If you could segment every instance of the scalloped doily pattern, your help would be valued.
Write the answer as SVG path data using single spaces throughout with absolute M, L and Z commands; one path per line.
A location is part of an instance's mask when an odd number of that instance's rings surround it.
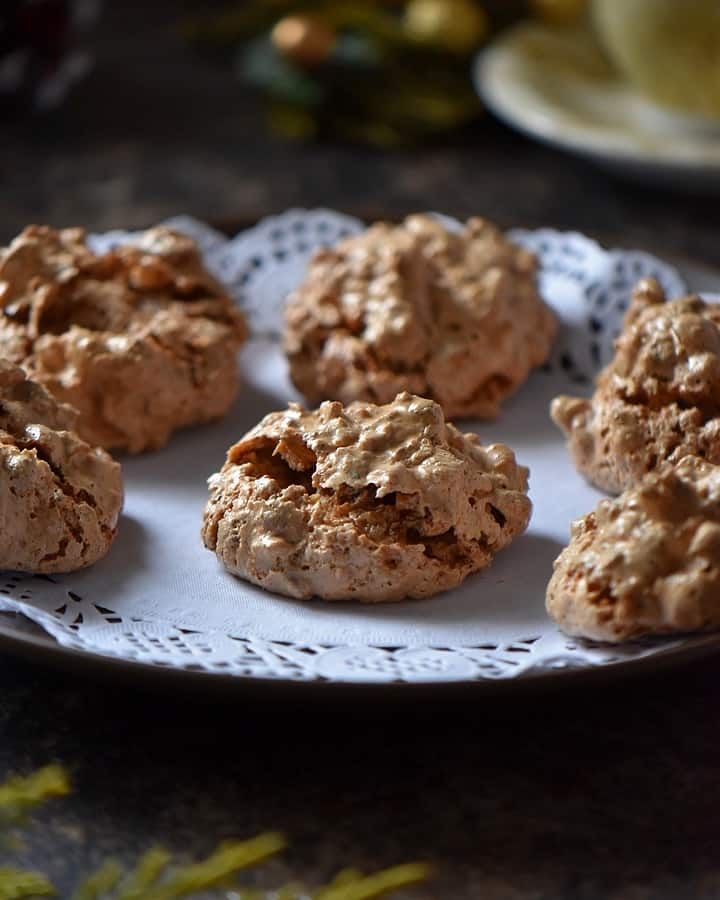
M 611 664 L 706 641 L 707 637 L 663 641 L 643 640 L 615 647 L 568 639 L 549 622 L 530 631 L 520 624 L 506 640 L 470 641 L 467 645 L 379 646 L 359 639 L 341 644 L 283 640 L 187 627 L 185 623 L 135 604 L 130 614 L 105 605 L 101 596 L 88 597 L 73 589 L 73 576 L 54 579 L 0 572 L 0 611 L 17 612 L 38 624 L 64 646 L 87 652 L 164 666 L 228 674 L 246 678 L 377 683 L 459 681 L 528 677 L 550 671 Z M 561 332 L 546 372 L 561 374 L 574 383 L 588 383 L 600 365 L 609 359 L 633 283 L 643 276 L 656 276 L 672 296 L 686 289 L 675 269 L 644 253 L 604 249 L 583 235 L 543 229 L 538 231 L 514 230 L 511 238 L 537 253 L 541 263 L 541 288 L 561 317 Z M 279 333 L 284 296 L 299 282 L 312 250 L 362 230 L 361 221 L 329 210 L 293 210 L 270 218 L 230 239 L 204 224 L 183 216 L 168 222 L 196 238 L 212 272 L 225 283 L 247 315 L 255 340 L 274 341 Z M 133 240 L 131 233 L 111 232 L 91 238 L 98 249 Z
M 19 612 L 43 628 L 62 645 L 72 649 L 156 665 L 237 675 L 241 677 L 301 681 L 321 680 L 370 683 L 456 681 L 514 678 L 547 672 L 623 662 L 674 648 L 687 641 L 658 642 L 646 639 L 615 647 L 570 639 L 552 627 L 539 636 L 520 637 L 507 643 L 483 643 L 476 646 L 404 648 L 365 646 L 332 646 L 236 637 L 216 632 L 196 632 L 165 622 L 132 618 L 125 620 L 113 610 L 79 596 L 53 580 L 7 573 L 0 589 L 0 611 Z

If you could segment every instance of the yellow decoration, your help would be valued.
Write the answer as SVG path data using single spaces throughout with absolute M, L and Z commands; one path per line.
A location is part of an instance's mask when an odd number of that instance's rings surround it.
M 336 41 L 336 33 L 325 22 L 310 16 L 293 15 L 280 19 L 272 30 L 271 40 L 278 52 L 288 59 L 302 66 L 310 67 L 324 63 L 332 52 Z
M 488 32 L 488 20 L 484 9 L 477 3 L 472 0 L 409 0 L 404 17 L 404 30 L 409 38 L 418 43 L 437 47 L 461 54 L 470 52 L 480 45 Z
M 565 24 L 577 21 L 587 8 L 587 0 L 530 0 L 533 13 L 546 22 L 554 24 Z
M 226 840 L 204 860 L 184 866 L 174 866 L 171 854 L 160 848 L 149 849 L 131 872 L 126 871 L 115 861 L 109 860 L 81 883 L 73 895 L 73 900 L 173 900 L 229 885 L 229 879 L 241 871 L 261 863 L 286 848 L 285 838 L 279 833 L 267 832 L 247 841 Z M 353 869 L 342 870 L 330 884 L 312 893 L 314 900 L 374 900 L 404 887 L 426 881 L 431 875 L 430 866 L 416 862 L 403 864 L 367 875 Z M 51 797 L 63 796 L 71 790 L 67 771 L 59 765 L 50 765 L 26 777 L 16 776 L 0 784 L 0 838 L 4 837 L 4 830 L 19 820 L 21 816 Z M 56 895 L 54 887 L 43 874 L 0 866 L 0 900 L 22 900 Z M 295 900 L 310 894 L 298 884 L 289 884 L 271 894 L 279 900 Z M 246 900 L 261 900 L 270 893 L 237 887 L 233 894 Z
M 426 881 L 430 874 L 430 868 L 427 864 L 418 862 L 401 865 L 365 876 L 354 870 L 346 870 L 337 876 L 334 883 L 314 894 L 312 900 L 371 900 L 389 892 Z
M 0 900 L 23 900 L 23 898 L 36 898 L 56 895 L 54 887 L 44 876 L 37 873 L 18 870 L 13 868 L 0 868 Z
M 70 791 L 70 780 L 67 771 L 62 767 L 56 764 L 50 764 L 28 776 L 13 776 L 0 785 L 0 820 L 17 818 L 52 798 L 66 796 Z

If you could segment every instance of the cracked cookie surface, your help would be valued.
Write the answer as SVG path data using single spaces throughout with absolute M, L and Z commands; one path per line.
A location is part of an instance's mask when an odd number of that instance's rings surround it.
M 669 302 L 657 281 L 648 278 L 636 286 L 612 362 L 597 377 L 595 392 L 590 400 L 562 395 L 552 402 L 551 417 L 566 435 L 577 469 L 589 480 L 612 494 L 637 484 L 643 476 L 665 462 L 676 463 L 687 455 L 695 455 L 720 464 L 720 306 L 692 295 Z
M 685 457 L 676 467 L 667 465 L 618 497 L 601 501 L 596 510 L 573 523 L 571 541 L 556 561 L 545 601 L 550 615 L 568 633 L 594 639 L 615 642 L 651 634 L 662 634 L 720 628 L 720 468 L 695 457 Z
M 87 246 L 84 231 L 76 228 L 56 230 L 43 226 L 28 226 L 0 255 L 0 355 L 21 366 L 60 401 L 72 404 L 79 412 L 78 433 L 91 444 L 135 452 L 162 447 L 176 428 L 218 419 L 226 412 L 239 390 L 236 354 L 245 336 L 244 320 L 218 283 L 204 270 L 195 242 L 164 227 L 149 229 L 134 245 L 124 245 L 98 255 Z
M 312 413 L 293 403 L 286 411 L 271 413 L 229 450 L 225 466 L 209 480 L 211 495 L 205 512 L 202 535 L 205 544 L 231 572 L 272 591 L 303 599 L 350 600 L 381 602 L 426 597 L 460 584 L 468 574 L 488 566 L 493 556 L 527 528 L 532 508 L 527 493 L 527 469 L 517 464 L 513 452 L 502 443 L 483 447 L 475 434 L 463 434 L 446 421 L 439 404 L 404 392 L 386 406 L 357 402 L 345 407 L 340 402 L 326 402 Z
M 102 449 L 90 446 L 73 431 L 78 413 L 69 406 L 59 404 L 43 387 L 28 379 L 20 368 L 0 359 L 0 569 L 49 574 L 73 571 L 92 564 L 105 555 L 115 537 L 123 500 L 120 466 Z
M 312 402 L 323 400 L 388 402 L 404 389 L 437 400 L 449 417 L 496 417 L 502 402 L 524 382 L 532 368 L 546 361 L 556 330 L 555 317 L 538 295 L 536 279 L 537 261 L 531 253 L 510 243 L 491 222 L 473 217 L 456 234 L 428 215 L 413 215 L 398 226 L 378 222 L 362 234 L 316 253 L 302 285 L 290 296 L 286 310 L 285 348 L 294 385 Z

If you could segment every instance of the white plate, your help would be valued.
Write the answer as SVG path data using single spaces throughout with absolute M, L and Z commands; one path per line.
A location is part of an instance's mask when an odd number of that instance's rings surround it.
M 537 139 L 583 156 L 624 176 L 687 188 L 720 191 L 720 126 L 668 113 L 644 99 L 631 85 L 614 74 L 605 64 L 596 48 L 582 32 L 552 30 L 534 23 L 524 23 L 508 31 L 477 57 L 474 70 L 475 85 L 484 102 L 496 115 L 515 128 Z
M 247 314 L 255 336 L 240 356 L 247 385 L 224 422 L 182 432 L 163 451 L 123 460 L 127 499 L 119 536 L 107 558 L 88 570 L 52 580 L 8 575 L 0 579 L 0 611 L 19 613 L 40 626 L 71 654 L 186 672 L 195 671 L 220 680 L 384 684 L 525 682 L 529 679 L 686 655 L 720 644 L 720 635 L 640 641 L 617 647 L 567 639 L 544 614 L 544 593 L 552 562 L 567 539 L 570 520 L 594 507 L 601 495 L 574 472 L 561 436 L 547 416 L 549 400 L 558 392 L 589 391 L 591 374 L 608 358 L 633 283 L 651 273 L 662 280 L 672 295 L 683 290 L 683 280 L 675 269 L 642 252 L 606 251 L 584 236 L 547 230 L 513 232 L 514 239 L 535 251 L 541 260 L 541 289 L 563 323 L 549 365 L 532 376 L 493 424 L 462 423 L 478 430 L 485 441 L 507 441 L 531 471 L 531 494 L 535 509 L 529 532 L 498 556 L 489 570 L 467 579 L 461 587 L 421 602 L 369 606 L 295 601 L 273 595 L 228 575 L 202 546 L 198 534 L 206 495 L 205 478 L 222 464 L 225 450 L 263 415 L 294 397 L 277 337 L 285 294 L 300 279 L 312 249 L 363 227 L 360 222 L 330 211 L 294 211 L 264 222 L 229 241 L 201 224 L 186 220 L 177 223 L 200 239 L 209 266 L 224 279 Z M 719 278 L 698 272 L 696 286 L 705 290 L 720 288 Z M 101 243 L 130 239 L 125 234 L 97 239 Z

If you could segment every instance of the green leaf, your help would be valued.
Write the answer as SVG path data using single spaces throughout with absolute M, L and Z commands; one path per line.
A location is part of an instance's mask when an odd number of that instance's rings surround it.
M 64 796 L 70 792 L 70 780 L 65 768 L 54 764 L 45 767 L 28 776 L 13 776 L 0 785 L 0 823 L 10 824 L 20 819 L 28 812 L 52 798 Z
M 346 868 L 337 873 L 337 874 L 330 884 L 323 889 L 326 891 L 330 889 L 347 885 L 356 882 L 364 877 L 362 872 L 360 870 L 352 868 Z
M 165 882 L 146 894 L 145 900 L 169 900 L 220 885 L 230 876 L 241 870 L 261 862 L 285 848 L 286 839 L 278 833 L 266 833 L 245 842 L 228 842 L 222 845 L 204 861 L 175 870 Z
M 145 892 L 156 883 L 167 867 L 171 860 L 171 855 L 162 848 L 153 848 L 145 853 L 134 870 L 123 882 L 117 896 L 117 900 L 144 900 Z
M 260 863 L 285 848 L 287 842 L 281 834 L 269 832 L 246 841 L 229 841 L 222 844 L 203 861 L 170 869 L 171 855 L 161 848 L 151 849 L 142 856 L 133 870 L 125 874 L 118 862 L 110 860 L 79 885 L 72 900 L 171 900 L 229 884 L 229 879 L 240 871 Z M 367 876 L 354 869 L 346 869 L 340 872 L 331 883 L 313 894 L 314 900 L 369 900 L 427 879 L 428 865 L 411 862 Z M 71 789 L 66 769 L 52 764 L 26 777 L 15 776 L 0 786 L 0 816 L 13 825 L 27 812 L 50 798 L 66 795 Z M 19 900 L 55 895 L 54 886 L 41 874 L 7 867 L 0 869 L 0 900 Z M 299 884 L 289 884 L 272 894 L 273 900 L 298 900 L 309 895 Z M 254 889 L 238 889 L 237 896 L 249 900 L 258 900 L 267 895 Z
M 10 868 L 0 868 L 0 900 L 20 900 L 24 898 L 42 897 L 54 895 L 56 892 L 52 884 L 42 874 Z
M 157 848 L 148 851 L 139 861 L 135 869 L 124 877 L 119 865 L 112 861 L 106 864 L 82 883 L 74 895 L 73 900 L 172 900 L 226 884 L 228 879 L 238 872 L 263 861 L 286 847 L 285 837 L 276 833 L 266 833 L 250 840 L 225 842 L 203 861 L 174 869 L 165 874 L 171 861 L 171 856 L 167 851 Z
M 102 900 L 118 883 L 122 876 L 122 869 L 116 861 L 110 859 L 99 870 L 84 880 L 73 895 L 73 900 Z
M 332 884 L 313 895 L 313 900 L 371 900 L 401 888 L 425 881 L 429 877 L 430 867 L 424 863 L 409 863 L 390 868 L 368 876 L 359 875 L 351 880 L 337 880 Z

